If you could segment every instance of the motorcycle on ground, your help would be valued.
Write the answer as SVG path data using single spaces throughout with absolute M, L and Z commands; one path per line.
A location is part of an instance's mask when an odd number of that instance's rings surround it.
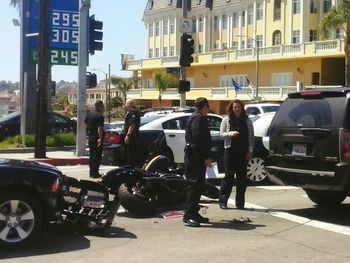
M 133 215 L 140 216 L 150 215 L 158 210 L 168 209 L 174 207 L 183 207 L 186 203 L 188 188 L 192 183 L 184 177 L 184 171 L 182 166 L 170 161 L 170 159 L 163 155 L 158 155 L 149 162 L 144 165 L 143 169 L 132 168 L 127 166 L 109 171 L 102 179 L 102 183 L 111 189 L 117 194 L 121 205 Z M 203 195 L 212 199 L 217 199 L 219 194 L 218 189 L 206 181 L 203 190 Z

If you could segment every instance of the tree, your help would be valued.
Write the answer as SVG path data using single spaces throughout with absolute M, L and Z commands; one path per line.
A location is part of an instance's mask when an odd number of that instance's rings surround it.
M 350 64 L 349 66 L 350 60 L 350 0 L 339 0 L 336 6 L 331 9 L 324 17 L 322 24 L 322 31 L 326 34 L 329 29 L 336 29 L 343 30 L 345 34 L 345 44 L 344 48 L 345 54 L 345 85 L 350 85 Z
M 111 82 L 122 94 L 123 101 L 125 102 L 127 97 L 127 91 L 136 86 L 136 84 L 135 83 L 139 80 L 136 78 L 125 78 L 115 77 L 111 77 Z
M 161 104 L 161 100 L 162 94 L 166 89 L 171 88 L 176 88 L 177 82 L 173 76 L 168 74 L 159 73 L 155 73 L 153 77 L 154 79 L 155 87 L 159 92 L 159 97 L 158 95 L 159 100 L 159 104 Z
M 19 8 L 21 3 L 21 0 L 10 0 L 10 5 L 16 8 Z

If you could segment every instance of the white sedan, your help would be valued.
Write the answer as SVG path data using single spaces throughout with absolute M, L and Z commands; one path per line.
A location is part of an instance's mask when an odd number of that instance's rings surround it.
M 140 130 L 163 130 L 165 134 L 167 144 L 171 149 L 176 163 L 183 163 L 184 161 L 185 134 L 185 129 L 187 120 L 192 113 L 177 112 L 179 113 L 170 113 L 163 117 L 150 122 L 140 127 Z M 208 123 L 212 138 L 219 137 L 220 125 L 222 120 L 221 116 L 213 114 L 208 114 Z

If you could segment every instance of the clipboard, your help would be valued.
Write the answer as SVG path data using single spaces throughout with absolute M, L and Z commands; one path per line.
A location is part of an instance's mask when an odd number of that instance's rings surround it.
M 218 166 L 217 162 L 213 162 L 211 167 L 207 166 L 206 171 L 206 178 L 217 178 L 218 176 Z

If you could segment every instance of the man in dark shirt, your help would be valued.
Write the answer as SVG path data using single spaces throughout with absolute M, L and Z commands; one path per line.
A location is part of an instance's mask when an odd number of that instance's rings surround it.
M 134 100 L 127 100 L 124 105 L 124 109 L 125 109 L 127 113 L 125 119 L 124 130 L 125 136 L 124 141 L 126 150 L 126 154 L 127 164 L 136 167 L 141 167 L 142 163 L 140 151 L 140 137 L 139 133 L 140 121 L 140 112 L 136 108 Z
M 104 118 L 103 114 L 104 110 L 104 106 L 103 101 L 99 100 L 95 102 L 95 110 L 88 113 L 86 117 L 85 122 L 87 126 L 88 132 L 89 155 L 89 159 L 90 177 L 93 178 L 97 178 L 101 176 L 99 173 L 99 165 L 100 167 L 102 153 L 104 136 Z
M 209 219 L 201 216 L 199 213 L 199 203 L 205 180 L 206 167 L 212 165 L 210 157 L 211 139 L 210 131 L 208 127 L 207 116 L 209 109 L 208 99 L 201 97 L 196 99 L 194 105 L 196 109 L 194 113 L 188 118 L 186 125 L 186 132 L 185 137 L 186 141 L 184 162 L 185 166 L 185 177 L 192 182 L 189 188 L 187 201 L 188 205 L 182 221 L 192 227 L 196 227 L 200 226 L 200 223 L 208 223 Z

